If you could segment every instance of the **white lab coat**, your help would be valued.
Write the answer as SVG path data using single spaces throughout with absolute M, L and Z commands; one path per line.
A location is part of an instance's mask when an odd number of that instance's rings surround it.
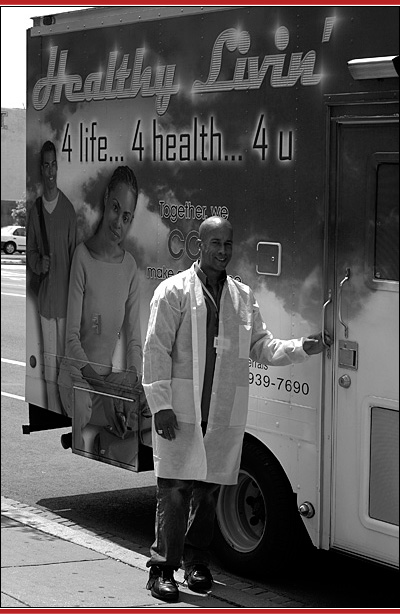
M 255 361 L 270 365 L 286 365 L 306 360 L 307 356 L 302 347 L 302 339 L 283 341 L 274 339 L 263 321 L 251 288 L 227 276 L 221 297 L 216 361 L 207 431 L 203 439 L 201 427 L 201 399 L 205 365 L 207 309 L 200 280 L 193 267 L 162 282 L 154 292 L 144 350 L 144 370 L 143 383 L 148 403 L 153 414 L 163 409 L 172 408 L 176 415 L 179 427 L 172 442 L 155 434 L 153 421 L 153 452 L 156 477 L 195 480 L 224 484 L 236 484 L 238 475 L 243 438 L 248 412 L 249 356 Z

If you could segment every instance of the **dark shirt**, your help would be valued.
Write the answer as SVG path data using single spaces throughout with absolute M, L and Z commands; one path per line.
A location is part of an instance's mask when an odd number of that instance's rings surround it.
M 202 419 L 203 432 L 204 432 L 208 419 L 216 356 L 216 351 L 214 341 L 218 335 L 220 303 L 223 287 L 227 277 L 226 272 L 223 273 L 218 283 L 218 290 L 216 296 L 205 274 L 200 268 L 198 263 L 195 263 L 195 270 L 202 284 L 207 311 L 206 346 L 206 360 L 201 403 Z
M 41 198 L 40 205 L 43 209 L 44 219 L 50 255 L 50 271 L 43 279 L 40 285 L 38 300 L 39 314 L 48 319 L 57 318 L 66 318 L 67 310 L 69 279 L 71 263 L 77 240 L 76 236 L 77 230 L 76 214 L 73 205 L 61 190 L 59 190 L 58 203 L 51 214 L 45 209 Z M 37 206 L 35 204 L 30 211 L 27 232 L 27 248 L 26 255 L 29 268 L 36 274 L 41 274 L 41 263 L 45 252 Z

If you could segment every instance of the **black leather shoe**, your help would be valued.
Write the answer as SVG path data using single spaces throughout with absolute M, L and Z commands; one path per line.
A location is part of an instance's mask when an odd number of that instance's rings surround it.
M 205 592 L 210 591 L 212 587 L 213 579 L 210 571 L 207 566 L 202 564 L 198 564 L 193 567 L 185 576 L 189 589 L 195 592 L 201 593 Z
M 151 590 L 151 595 L 156 598 L 168 602 L 175 602 L 179 601 L 179 590 L 176 582 L 174 578 L 174 568 L 167 566 L 163 566 L 153 565 L 150 569 L 149 579 L 146 586 L 146 589 Z
M 61 435 L 61 444 L 64 449 L 67 449 L 72 448 L 72 432 L 70 433 L 68 433 Z

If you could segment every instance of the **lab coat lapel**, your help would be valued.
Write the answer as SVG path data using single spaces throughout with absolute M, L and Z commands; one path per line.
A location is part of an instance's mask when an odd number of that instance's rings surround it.
M 193 371 L 193 385 L 195 412 L 197 424 L 201 422 L 201 400 L 204 376 L 206 355 L 206 338 L 207 312 L 201 283 L 196 273 L 193 265 L 191 269 L 190 290 L 191 323 L 192 333 L 192 349 Z

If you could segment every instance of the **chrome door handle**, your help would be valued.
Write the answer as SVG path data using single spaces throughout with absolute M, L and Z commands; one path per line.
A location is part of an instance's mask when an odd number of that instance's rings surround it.
M 332 293 L 331 289 L 329 289 L 328 296 L 328 298 L 323 305 L 322 312 L 322 341 L 325 348 L 327 348 L 327 357 L 330 358 L 330 346 L 326 343 L 325 338 L 325 329 L 326 309 L 328 305 L 332 302 Z
M 343 285 L 349 280 L 350 276 L 350 268 L 346 268 L 346 272 L 345 276 L 341 281 L 339 285 L 338 308 L 338 318 L 340 322 L 344 328 L 344 332 L 345 338 L 348 338 L 348 327 L 344 322 L 342 316 L 342 297 Z

